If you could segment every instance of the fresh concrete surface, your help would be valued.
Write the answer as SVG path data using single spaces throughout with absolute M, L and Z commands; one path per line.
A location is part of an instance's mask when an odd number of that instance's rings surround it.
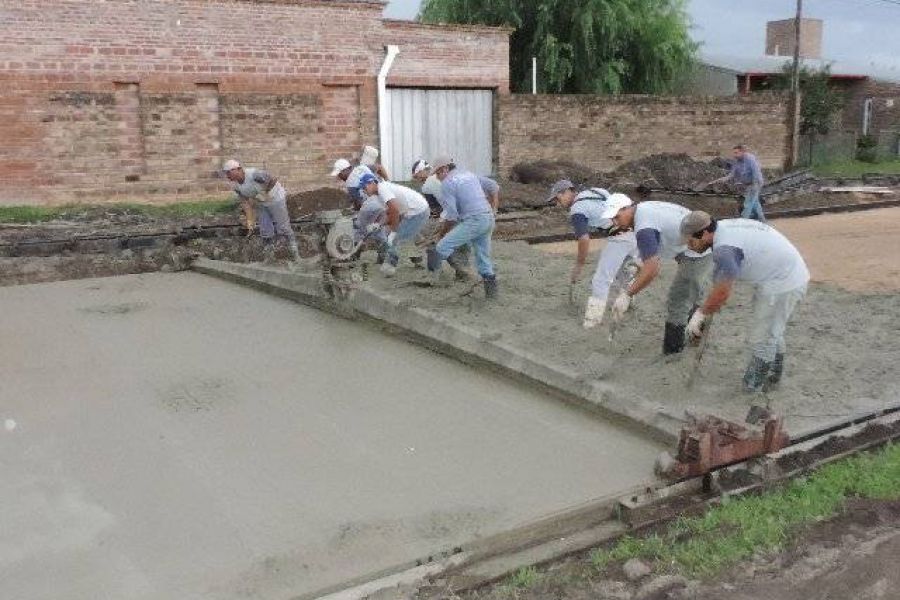
M 196 274 L 182 272 L 0 288 L 0 419 L 7 425 L 0 432 L 0 571 L 4 598 L 91 599 L 289 598 L 407 562 L 648 480 L 658 445 L 551 400 L 533 390 L 423 350 L 373 330 L 273 297 Z

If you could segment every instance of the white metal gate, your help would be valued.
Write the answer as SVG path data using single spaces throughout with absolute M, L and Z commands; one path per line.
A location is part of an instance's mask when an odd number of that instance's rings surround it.
M 388 88 L 387 99 L 390 118 L 388 139 L 382 141 L 382 159 L 391 177 L 396 180 L 411 180 L 411 168 L 415 160 L 422 158 L 430 160 L 439 154 L 449 154 L 462 167 L 483 175 L 491 175 L 493 151 L 493 91 L 486 90 Z

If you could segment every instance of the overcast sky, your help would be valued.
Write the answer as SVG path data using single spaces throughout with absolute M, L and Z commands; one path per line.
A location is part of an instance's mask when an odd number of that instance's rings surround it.
M 823 52 L 825 58 L 860 65 L 875 64 L 900 67 L 900 0 L 804 0 L 805 16 L 824 19 Z M 748 56 L 760 56 L 764 55 L 765 25 L 767 21 L 794 17 L 795 0 L 689 0 L 689 11 L 693 24 L 693 37 L 703 44 L 701 52 Z M 414 18 L 421 0 L 390 0 L 385 16 L 396 18 Z

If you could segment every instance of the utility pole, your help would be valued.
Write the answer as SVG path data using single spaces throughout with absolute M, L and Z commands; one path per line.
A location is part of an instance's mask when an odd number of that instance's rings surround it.
M 789 169 L 795 167 L 799 152 L 800 124 L 800 52 L 802 8 L 802 0 L 796 0 L 795 34 L 792 72 L 790 109 L 791 139 L 790 154 L 787 161 Z

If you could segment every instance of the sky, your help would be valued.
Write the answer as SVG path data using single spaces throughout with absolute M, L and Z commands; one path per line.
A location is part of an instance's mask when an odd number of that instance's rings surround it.
M 823 50 L 824 58 L 862 66 L 873 64 L 900 68 L 900 0 L 804 0 L 804 16 L 824 19 Z M 688 11 L 693 23 L 692 34 L 695 40 L 702 43 L 701 52 L 716 55 L 759 56 L 764 55 L 765 27 L 766 21 L 793 18 L 796 5 L 794 0 L 688 0 Z M 392 18 L 415 18 L 421 0 L 390 0 L 385 15 Z

